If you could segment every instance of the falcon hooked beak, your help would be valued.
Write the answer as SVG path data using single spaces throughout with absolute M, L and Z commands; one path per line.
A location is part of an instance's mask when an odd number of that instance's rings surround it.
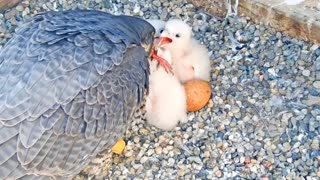
M 152 33 L 153 40 L 152 38 L 152 43 L 143 43 L 142 46 L 145 50 L 150 50 L 147 52 L 150 52 L 149 57 L 152 61 L 154 59 L 158 61 L 160 65 L 162 65 L 165 70 L 168 73 L 172 73 L 173 75 L 173 71 L 171 66 L 168 62 L 168 61 L 158 55 L 158 50 L 156 49 L 160 48 L 159 39 L 161 39 L 161 37 L 157 36 L 155 36 L 155 32 Z
M 173 74 L 171 65 L 164 59 L 156 54 L 158 53 L 157 48 L 161 48 L 164 44 L 167 44 L 172 42 L 172 39 L 171 39 L 167 37 L 163 37 L 159 36 L 161 37 L 156 37 L 155 39 L 155 43 L 153 43 L 157 45 L 153 45 L 151 52 L 152 56 L 153 57 L 151 58 L 156 60 L 163 66 L 167 73 L 169 73 L 169 72 Z
M 160 43 L 161 45 L 161 37 L 155 37 L 154 40 L 155 41 L 152 46 L 151 49 L 151 58 L 156 60 L 163 66 L 167 73 L 171 73 L 173 74 L 172 68 L 170 64 L 163 58 L 158 55 L 157 47 L 158 48 L 162 47 L 161 46 Z M 160 42 L 159 40 L 160 38 Z
M 158 53 L 157 49 L 154 46 L 151 51 L 152 60 L 153 59 L 157 60 L 162 66 L 163 66 L 167 73 L 173 73 L 172 70 L 172 68 L 170 64 L 163 58 L 159 56 L 158 56 L 157 52 Z
M 160 47 L 157 42 L 158 41 L 159 38 L 158 37 L 153 39 L 156 41 L 156 43 L 152 43 L 152 45 L 146 44 L 142 44 L 142 47 L 147 50 L 150 50 L 147 52 L 150 52 L 149 57 L 150 58 L 153 60 L 154 59 L 158 61 L 160 65 L 162 65 L 166 71 L 167 73 L 171 73 L 173 74 L 172 68 L 170 64 L 165 59 L 161 57 L 156 53 L 158 53 L 157 48 L 159 48 Z M 158 45 L 155 45 L 156 44 Z

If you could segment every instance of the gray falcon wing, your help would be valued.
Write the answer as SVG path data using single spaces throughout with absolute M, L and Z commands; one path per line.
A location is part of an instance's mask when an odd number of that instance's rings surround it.
M 147 54 L 143 48 L 139 46 L 141 42 L 139 35 L 128 27 L 122 19 L 108 14 L 96 11 L 67 11 L 63 12 L 50 12 L 37 15 L 29 22 L 17 30 L 16 34 L 6 45 L 0 53 L 0 173 L 0 179 L 7 177 L 20 177 L 27 173 L 31 173 L 66 176 L 76 174 L 89 162 L 90 158 L 100 151 L 103 145 L 107 144 L 111 147 L 121 136 L 125 130 L 126 122 L 142 99 L 144 90 L 148 85 L 148 73 Z

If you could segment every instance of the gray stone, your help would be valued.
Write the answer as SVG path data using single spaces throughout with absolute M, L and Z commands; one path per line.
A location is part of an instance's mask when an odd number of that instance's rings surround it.
M 320 81 L 315 81 L 313 84 L 314 87 L 318 89 L 320 89 Z

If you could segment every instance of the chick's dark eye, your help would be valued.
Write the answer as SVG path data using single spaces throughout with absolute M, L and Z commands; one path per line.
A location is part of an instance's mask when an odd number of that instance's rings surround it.
M 161 28 L 159 32 L 161 33 L 165 30 L 162 29 Z
M 180 34 L 176 34 L 175 37 L 179 38 L 180 36 Z

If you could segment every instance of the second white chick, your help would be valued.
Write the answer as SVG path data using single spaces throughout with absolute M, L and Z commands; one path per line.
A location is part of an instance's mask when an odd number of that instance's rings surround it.
M 155 29 L 155 33 L 154 37 L 155 39 L 159 38 L 161 33 L 163 32 L 165 25 L 166 22 L 162 20 L 154 19 L 148 19 L 147 22 L 149 22 Z
M 177 76 L 182 83 L 194 79 L 199 79 L 207 81 L 211 80 L 210 79 L 210 60 L 207 48 L 192 37 L 192 30 L 190 26 L 186 23 L 181 20 L 175 19 L 166 22 L 165 28 L 161 34 L 161 37 L 165 37 L 170 38 L 172 42 L 162 45 L 163 48 L 170 51 L 173 59 L 173 63 L 172 66 L 174 74 Z
M 164 68 L 160 66 L 158 67 L 156 61 L 152 61 L 150 64 L 149 89 L 149 93 L 146 98 L 146 118 L 148 123 L 160 129 L 165 130 L 171 130 L 178 125 L 179 122 L 187 122 L 186 101 L 186 97 L 184 88 L 176 77 L 171 74 L 166 72 Z M 169 51 L 158 49 L 158 55 L 167 60 L 171 65 L 171 56 Z M 158 26 L 151 23 L 157 30 L 159 30 Z

